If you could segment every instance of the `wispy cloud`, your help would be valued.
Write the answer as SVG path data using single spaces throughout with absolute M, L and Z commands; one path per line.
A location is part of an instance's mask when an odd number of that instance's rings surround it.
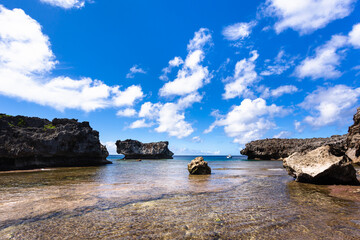
M 260 75 L 265 76 L 276 75 L 280 75 L 294 65 L 294 59 L 288 57 L 284 50 L 280 50 L 276 57 L 275 58 L 272 64 L 266 66 L 266 70 L 263 70 L 260 74 Z
M 85 6 L 85 0 L 40 0 L 41 2 L 49 4 L 53 6 L 60 7 L 66 9 L 77 8 L 81 8 Z
M 137 73 L 144 74 L 148 73 L 137 65 L 135 65 L 131 67 L 129 71 L 129 73 L 127 73 L 126 78 L 134 78 L 135 76 L 135 74 L 139 74 Z
M 252 28 L 257 25 L 255 21 L 251 21 L 253 22 L 242 22 L 233 24 L 228 26 L 223 29 L 222 33 L 225 38 L 226 39 L 231 41 L 242 40 L 248 37 L 251 33 Z

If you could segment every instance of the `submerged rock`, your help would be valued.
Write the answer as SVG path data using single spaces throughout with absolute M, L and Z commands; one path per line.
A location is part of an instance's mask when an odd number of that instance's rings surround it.
M 244 149 L 239 152 L 243 155 L 247 155 L 248 159 L 261 160 L 282 160 L 288 157 L 292 154 L 296 152 L 304 153 L 315 149 L 319 147 L 324 145 L 328 145 L 332 146 L 333 151 L 337 151 L 339 155 L 345 153 L 345 149 L 346 139 L 347 135 L 335 135 L 328 138 L 320 138 L 298 139 L 277 139 L 279 138 L 269 139 L 257 140 L 246 144 Z
M 116 143 L 117 149 L 117 153 L 125 155 L 125 159 L 172 159 L 172 157 L 175 154 L 168 149 L 168 144 L 170 144 L 166 141 L 147 143 L 142 143 L 136 140 L 135 140 L 128 139 L 124 141 L 118 140 Z
M 353 118 L 354 122 L 354 124 L 353 125 L 349 127 L 346 143 L 347 150 L 346 153 L 347 157 L 348 157 L 355 163 L 360 163 L 360 108 L 358 108 L 356 113 Z
M 301 182 L 321 184 L 352 184 L 357 185 L 359 182 L 356 177 L 356 171 L 352 165 L 352 162 L 345 155 L 337 155 L 337 150 L 328 145 L 326 145 L 307 152 L 296 152 L 283 161 L 283 165 L 291 176 L 293 176 L 297 181 Z
M 11 116 L 0 113 L 0 170 L 8 170 L 29 169 L 47 167 L 74 166 L 85 166 L 100 165 L 112 163 L 106 160 L 108 154 L 106 147 L 100 144 L 99 137 L 99 133 L 90 127 L 88 122 L 79 122 L 74 119 L 55 119 L 51 121 L 44 119 L 34 117 L 16 116 Z
M 203 157 L 197 157 L 191 161 L 188 165 L 188 170 L 190 174 L 195 175 L 204 175 L 211 174 L 211 169 L 208 165 L 206 161 L 204 161 Z

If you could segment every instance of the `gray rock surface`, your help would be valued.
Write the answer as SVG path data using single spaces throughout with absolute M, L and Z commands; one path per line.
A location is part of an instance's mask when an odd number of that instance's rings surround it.
M 304 153 L 315 149 L 319 147 L 324 145 L 328 145 L 332 146 L 332 151 L 337 155 L 341 155 L 345 153 L 345 148 L 347 135 L 335 135 L 328 138 L 319 138 L 297 139 L 280 139 L 276 138 L 270 139 L 257 140 L 246 144 L 244 149 L 239 152 L 243 155 L 247 155 L 248 159 L 261 160 L 282 160 L 286 158 L 296 152 Z
M 354 124 L 353 125 L 349 127 L 346 143 L 347 150 L 346 153 L 347 157 L 348 157 L 355 163 L 359 164 L 360 162 L 360 108 L 358 108 L 356 113 L 353 118 L 354 122 Z
M 142 143 L 136 140 L 135 140 L 128 139 L 124 141 L 118 140 L 116 143 L 117 149 L 117 153 L 125 155 L 125 159 L 172 159 L 174 154 L 168 148 L 168 144 L 170 144 L 166 141 L 147 143 Z
M 44 119 L 34 117 L 16 116 L 9 116 L 4 114 L 0 114 L 0 170 L 8 170 L 29 169 L 47 167 L 76 166 L 87 166 L 100 165 L 112 163 L 106 160 L 108 153 L 105 146 L 101 145 L 99 139 L 99 133 L 91 128 L 88 122 L 79 122 L 74 119 L 55 119 L 51 121 Z
M 191 161 L 188 165 L 188 170 L 191 175 L 206 175 L 211 174 L 211 169 L 208 165 L 206 161 L 204 161 L 203 157 L 197 157 Z
M 345 156 L 337 156 L 333 154 L 334 151 L 330 145 L 325 145 L 310 151 L 304 152 L 297 152 L 283 160 L 283 165 L 290 175 L 294 177 L 296 181 L 303 182 L 321 184 L 345 184 L 358 185 L 359 183 L 356 177 L 356 171 L 352 165 L 352 161 Z

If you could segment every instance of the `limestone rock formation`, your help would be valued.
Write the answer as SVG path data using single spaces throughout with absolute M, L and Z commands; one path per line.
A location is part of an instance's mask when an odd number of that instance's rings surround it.
M 204 161 L 203 157 L 197 157 L 191 161 L 188 165 L 188 170 L 191 175 L 204 175 L 211 174 L 211 169 L 208 165 L 206 161 Z
M 136 140 L 135 140 L 128 139 L 124 141 L 118 140 L 116 143 L 117 149 L 117 153 L 125 155 L 125 159 L 172 159 L 174 154 L 168 148 L 168 144 L 170 144 L 166 141 L 147 143 L 142 143 Z
M 349 127 L 346 143 L 347 151 L 346 150 L 346 155 L 355 163 L 360 163 L 360 108 L 358 108 L 356 113 L 353 118 L 354 122 L 354 124 L 353 125 Z
M 296 181 L 303 182 L 321 184 L 351 184 L 358 185 L 359 183 L 356 177 L 356 171 L 351 164 L 353 162 L 343 155 L 337 156 L 333 154 L 337 152 L 330 145 L 326 145 L 307 152 L 296 152 L 283 161 L 283 165 L 290 175 L 294 177 Z
M 55 119 L 51 121 L 44 119 L 34 117 L 16 116 L 9 116 L 4 114 L 0 114 L 0 170 L 6 170 L 29 169 L 47 167 L 74 166 L 85 166 L 100 165 L 112 163 L 106 160 L 108 153 L 105 146 L 101 145 L 99 139 L 99 133 L 91 128 L 88 122 L 79 122 L 74 119 Z
M 325 145 L 329 145 L 332 147 L 332 151 L 336 151 L 338 156 L 345 153 L 345 147 L 346 139 L 347 135 L 335 135 L 328 138 L 320 138 L 298 139 L 277 139 L 279 138 L 269 139 L 257 140 L 246 144 L 244 149 L 240 153 L 248 156 L 248 159 L 261 160 L 281 160 L 287 157 L 296 152 L 304 153 L 315 149 L 321 146 Z

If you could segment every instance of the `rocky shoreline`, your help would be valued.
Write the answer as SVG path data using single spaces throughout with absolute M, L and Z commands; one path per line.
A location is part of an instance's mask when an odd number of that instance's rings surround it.
M 35 117 L 15 116 L 11 116 L 4 114 L 0 114 L 0 171 L 17 170 L 21 170 L 48 167 L 94 166 L 112 163 L 106 159 L 109 154 L 105 146 L 100 143 L 99 137 L 99 133 L 91 128 L 88 122 L 79 122 L 75 119 L 58 119 L 56 118 L 51 121 Z
M 172 159 L 174 154 L 174 153 L 170 151 L 168 147 L 169 143 L 166 141 L 155 142 L 149 143 L 143 143 L 136 140 L 128 139 L 123 141 L 120 140 L 116 141 L 117 153 L 125 155 L 124 159 Z
M 297 139 L 281 139 L 277 138 L 257 140 L 246 144 L 244 149 L 240 150 L 240 154 L 248 156 L 248 159 L 259 160 L 283 160 L 291 155 L 296 152 L 307 152 L 313 150 L 317 148 L 325 145 L 329 145 L 333 146 L 333 149 L 339 151 L 340 154 L 345 152 L 345 146 L 347 138 L 347 135 L 335 135 L 328 138 L 319 138 Z
M 360 162 L 360 109 L 359 107 L 353 119 L 355 124 L 351 125 L 347 134 L 341 136 L 337 135 L 326 138 L 298 139 L 268 139 L 253 141 L 247 144 L 245 148 L 240 153 L 248 156 L 248 159 L 263 160 L 283 160 L 283 165 L 290 176 L 294 177 L 296 181 L 320 184 L 343 184 L 358 185 L 360 184 L 356 176 L 356 171 L 352 164 Z

